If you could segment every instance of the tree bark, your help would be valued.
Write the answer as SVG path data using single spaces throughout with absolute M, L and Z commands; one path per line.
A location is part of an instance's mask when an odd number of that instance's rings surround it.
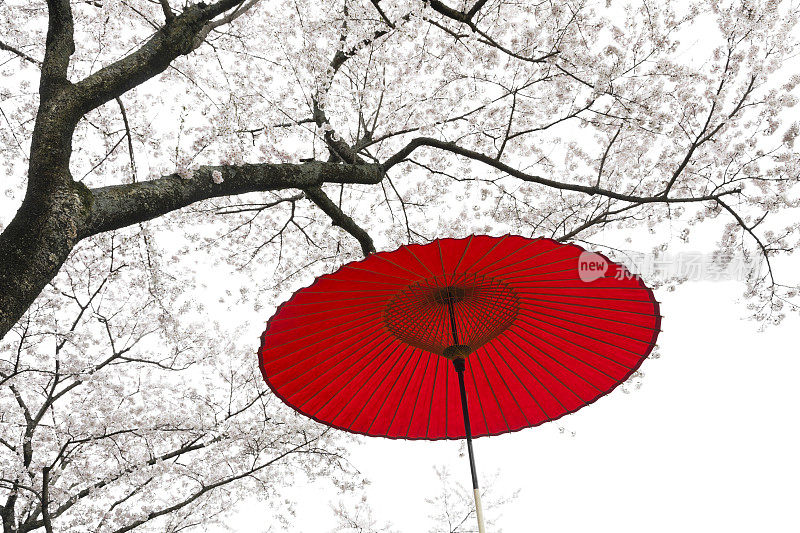
M 379 165 L 353 165 L 337 163 L 310 162 L 297 164 L 255 164 L 235 166 L 201 167 L 190 180 L 173 175 L 150 181 L 89 189 L 79 183 L 73 182 L 66 169 L 31 178 L 28 193 L 19 211 L 0 237 L 0 308 L 0 336 L 4 336 L 56 274 L 74 246 L 83 238 L 148 220 L 205 199 L 261 191 L 288 189 L 317 189 L 324 183 L 376 184 L 382 179 L 383 171 Z M 334 224 L 349 230 L 356 225 L 346 214 L 328 209 L 325 213 L 331 216 Z M 222 183 L 213 183 L 212 174 L 220 171 Z M 363 243 L 364 236 L 360 233 L 356 237 Z M 54 166 L 58 160 L 50 160 Z

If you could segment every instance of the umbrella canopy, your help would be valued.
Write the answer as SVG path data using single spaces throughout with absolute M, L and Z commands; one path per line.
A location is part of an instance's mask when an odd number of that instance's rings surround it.
M 268 323 L 259 354 L 263 376 L 276 395 L 294 409 L 324 424 L 359 434 L 405 439 L 461 439 L 467 435 L 466 416 L 474 436 L 496 435 L 535 426 L 580 409 L 613 390 L 636 371 L 653 348 L 660 328 L 659 305 L 641 279 L 599 254 L 589 253 L 576 245 L 509 235 L 502 237 L 474 236 L 463 239 L 440 239 L 424 245 L 402 246 L 395 251 L 378 253 L 322 276 L 281 305 Z M 460 362 L 466 395 L 460 394 L 457 368 L 450 360 Z

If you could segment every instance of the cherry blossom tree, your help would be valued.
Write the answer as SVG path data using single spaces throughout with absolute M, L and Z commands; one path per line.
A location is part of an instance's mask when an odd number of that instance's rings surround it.
M 343 458 L 346 440 L 288 412 L 264 389 L 243 309 L 263 316 L 297 284 L 361 254 L 442 236 L 510 232 L 586 242 L 603 230 L 650 232 L 650 245 L 661 250 L 675 240 L 691 240 L 698 225 L 717 232 L 717 251 L 761 256 L 767 267 L 744 282 L 752 315 L 776 323 L 790 308 L 797 289 L 778 266 L 797 247 L 800 156 L 793 148 L 800 126 L 792 117 L 800 78 L 796 64 L 799 6 L 793 1 L 686 1 L 334 0 L 176 2 L 148 0 L 0 0 L 0 157 L 5 175 L 0 256 L 0 512 L 5 533 L 29 531 L 178 531 L 221 517 L 242 494 L 258 494 L 281 515 L 280 490 L 297 473 L 328 476 L 345 487 L 355 479 Z
M 455 480 L 447 467 L 433 467 L 438 483 L 436 487 L 430 490 L 430 496 L 425 500 L 429 510 L 429 533 L 477 533 L 476 514 L 472 489 Z M 396 533 L 391 523 L 383 523 L 377 520 L 365 493 L 356 504 L 341 501 L 333 508 L 337 519 L 336 529 L 331 532 L 354 533 Z M 500 510 L 518 498 L 519 490 L 507 493 L 497 487 L 499 472 L 481 489 L 484 505 L 490 517 L 485 524 L 493 531 L 503 532 L 496 524 L 500 516 Z

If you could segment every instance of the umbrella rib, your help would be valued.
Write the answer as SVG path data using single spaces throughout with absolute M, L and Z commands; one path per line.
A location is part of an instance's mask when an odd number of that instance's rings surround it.
M 390 431 L 394 423 L 401 406 L 403 405 L 403 401 L 410 385 L 411 381 L 419 366 L 419 362 L 422 360 L 423 356 L 426 352 L 417 348 L 412 346 L 412 357 L 415 351 L 417 351 L 419 355 L 415 363 L 408 380 L 406 382 L 400 398 L 396 406 L 387 430 L 387 436 Z M 413 418 L 413 409 L 412 407 L 411 418 Z
M 556 296 L 563 298 L 602 300 L 647 304 L 651 306 L 652 300 L 617 297 L 585 295 L 566 294 L 547 292 L 535 292 L 538 290 L 552 290 L 575 289 L 580 289 L 583 287 L 554 287 L 532 286 L 515 286 L 514 288 L 518 290 L 518 294 L 546 296 Z
M 541 336 L 534 336 L 535 340 L 543 342 L 549 346 L 597 372 L 616 382 L 616 377 L 609 374 L 585 360 L 569 352 L 546 340 Z M 620 363 L 608 357 L 603 356 L 577 344 L 570 342 L 569 340 L 558 337 L 560 339 L 604 359 L 611 361 L 629 372 L 631 367 Z M 513 333 L 530 345 L 538 348 L 534 343 L 525 339 L 517 333 Z M 546 355 L 572 372 L 575 373 L 547 353 Z M 593 384 L 581 376 L 577 376 L 596 388 Z M 551 333 L 543 330 L 549 335 L 556 336 Z
M 471 323 L 467 318 L 472 316 L 470 313 L 470 308 L 463 300 L 453 304 L 454 311 L 454 320 L 456 324 L 456 331 L 458 332 L 459 344 L 468 345 L 474 337 L 474 332 L 470 331 L 467 326 Z M 455 312 L 457 308 L 458 313 Z
M 612 362 L 620 366 L 629 370 L 631 367 L 612 358 L 610 356 L 604 355 L 592 349 L 565 338 L 537 325 L 526 322 L 527 325 L 538 330 L 558 338 L 577 347 L 592 353 L 602 358 Z M 613 348 L 628 351 L 616 345 L 605 343 Z M 641 359 L 642 355 L 633 352 L 629 352 L 636 358 Z M 592 340 L 600 340 L 593 337 L 584 336 Z M 543 321 L 546 324 L 551 325 L 549 322 Z M 572 330 L 566 330 L 573 333 Z
M 570 368 L 533 342 L 523 337 L 516 332 L 513 332 L 518 338 L 541 353 L 543 355 L 592 387 L 598 391 L 602 390 L 588 379 L 580 374 L 576 371 Z M 549 346 L 570 357 L 590 368 L 602 374 L 613 381 L 617 379 L 613 377 L 583 360 L 566 352 L 563 350 L 539 337 L 534 338 L 543 342 Z M 627 371 L 631 369 L 628 367 L 624 367 Z
M 357 325 L 343 330 L 341 326 L 357 323 L 359 319 L 370 317 L 379 313 L 374 312 L 341 324 L 338 326 L 333 326 L 323 329 L 314 331 L 300 337 L 295 337 L 288 341 L 283 342 L 279 344 L 273 344 L 269 346 L 270 350 L 280 347 L 284 347 L 294 342 L 304 340 L 324 332 L 335 331 L 333 334 L 316 340 L 310 345 L 315 345 L 322 341 L 332 338 L 340 334 L 354 330 Z M 290 328 L 277 332 L 269 332 L 270 335 L 284 334 L 299 329 L 308 329 L 308 323 L 294 328 Z M 383 326 L 381 322 L 375 322 L 372 328 Z M 293 354 L 287 354 L 274 360 L 277 361 Z
M 386 316 L 387 327 L 391 326 L 401 331 L 407 332 L 409 337 L 414 338 L 416 337 L 424 340 L 424 335 L 425 325 L 420 322 L 419 317 L 415 317 L 412 311 L 411 305 L 397 306 L 398 315 Z M 424 302 L 421 307 L 420 312 L 424 311 L 432 307 Z M 431 312 L 435 311 L 434 307 Z
M 479 273 L 486 272 L 488 268 L 496 265 L 500 262 L 509 258 L 524 250 L 540 241 L 540 239 L 536 239 L 525 243 L 512 252 L 499 257 L 478 269 L 470 272 Z M 549 252 L 549 249 L 523 260 L 524 261 L 534 258 Z M 483 260 L 491 251 L 494 251 L 494 247 L 486 254 L 479 260 Z M 479 262 L 477 261 L 470 266 L 473 267 Z
M 439 357 L 434 354 L 430 354 L 428 351 L 429 355 L 426 362 L 425 368 L 423 371 L 422 376 L 414 403 L 409 421 L 409 424 L 405 434 L 407 438 L 410 431 L 411 425 L 413 424 L 416 413 L 416 408 L 421 394 L 422 386 L 425 380 L 425 376 L 432 356 L 433 357 Z
M 580 401 L 585 405 L 589 403 L 585 400 L 570 387 L 554 374 L 536 358 L 535 358 L 528 353 L 524 352 L 540 367 L 549 375 L 559 383 Z M 509 336 L 508 340 L 516 345 L 521 350 L 521 346 Z M 528 344 L 541 353 L 545 355 L 539 348 L 529 343 Z M 559 400 L 559 403 L 566 411 L 567 409 Z M 521 338 L 518 334 L 517 337 Z
M 471 322 L 477 326 L 473 334 L 474 337 L 478 337 L 478 332 L 483 336 L 492 332 L 491 324 L 495 318 L 497 318 L 501 311 L 498 311 L 499 305 L 502 301 L 501 299 L 494 300 L 486 296 L 478 295 L 474 301 L 474 305 L 465 305 L 465 313 L 472 319 Z M 482 306 L 479 308 L 478 304 Z
M 477 361 L 484 376 L 488 385 L 488 387 L 496 404 L 505 425 L 506 425 L 506 429 L 510 431 L 510 426 L 503 412 L 502 407 L 498 399 L 491 382 L 485 369 L 482 360 L 479 356 L 475 355 L 474 357 Z M 488 426 L 487 429 L 488 432 Z
M 515 396 L 508 385 L 501 371 L 500 371 L 493 358 L 487 357 L 489 362 L 495 370 L 502 383 L 509 395 L 517 406 L 519 410 L 526 422 L 526 426 L 530 424 L 530 422 L 522 407 L 517 400 Z M 510 427 L 505 416 L 504 417 L 504 421 L 505 419 L 510 431 Z M 498 400 L 498 404 L 502 412 L 502 407 Z
M 353 310 L 338 317 L 356 317 L 354 320 L 364 317 L 369 317 L 380 313 L 383 306 L 377 305 L 363 306 L 356 305 L 344 308 Z M 289 321 L 317 314 L 317 312 L 306 313 L 294 315 L 289 313 L 292 308 L 288 308 L 284 314 L 273 316 L 269 323 L 270 329 L 275 324 L 286 321 Z M 281 329 L 279 332 L 280 334 L 307 327 L 307 324 L 302 324 L 289 328 Z M 325 310 L 324 312 L 330 312 L 330 310 Z
M 383 400 L 377 410 L 375 415 L 367 428 L 366 432 L 369 433 L 372 429 L 372 427 L 377 420 L 383 410 L 385 405 L 398 383 L 400 378 L 403 374 L 411 361 L 411 357 L 404 357 L 405 352 L 410 348 L 413 353 L 414 347 L 406 343 L 402 343 L 403 347 L 403 350 L 399 356 L 405 359 L 402 369 L 397 373 L 394 381 L 384 397 Z M 354 419 L 353 423 L 355 423 L 361 415 L 361 413 Z M 387 428 L 387 434 L 390 427 L 391 427 L 391 422 Z
M 479 311 L 476 306 L 462 305 L 462 320 L 465 324 L 462 328 L 467 332 L 466 324 L 476 324 L 476 329 L 470 332 L 471 337 L 469 340 L 474 342 L 482 338 L 485 334 L 490 332 L 488 325 L 490 321 L 488 318 L 482 321 L 480 320 Z M 471 344 L 468 342 L 462 342 L 462 344 Z M 470 320 L 466 320 L 468 316 Z
M 541 312 L 533 312 L 527 309 L 523 309 L 521 313 L 522 315 L 536 319 L 541 316 L 552 318 L 556 320 L 560 320 L 576 326 L 587 328 L 614 335 L 644 344 L 650 344 L 649 341 L 645 341 L 638 338 L 623 334 L 612 330 L 590 325 L 579 321 L 567 319 Z M 564 327 L 562 328 L 577 334 L 577 331 Z M 555 323 L 547 321 L 549 323 L 555 326 L 559 326 Z M 603 343 L 602 339 L 596 338 Z
M 303 294 L 306 295 L 315 294 L 319 295 L 338 294 L 363 294 L 364 290 L 363 288 L 351 290 L 329 289 L 321 290 L 314 290 L 309 288 L 303 290 Z M 395 289 L 370 289 L 370 292 L 379 293 L 389 293 L 390 296 L 398 291 Z
M 449 311 L 442 306 L 439 306 L 434 315 L 436 318 L 436 326 L 433 339 L 441 342 L 437 343 L 442 346 L 442 349 L 452 343 L 447 340 L 450 333 Z
M 473 267 L 485 258 L 490 254 L 508 238 L 508 235 L 504 235 L 488 250 L 479 258 L 474 261 L 468 266 L 466 268 L 463 272 L 463 274 L 469 273 Z
M 418 322 L 415 322 L 412 312 L 414 305 L 403 298 L 399 298 L 394 301 L 393 305 L 387 306 L 384 316 L 384 320 L 387 326 L 390 330 L 394 329 L 414 332 L 418 331 L 421 327 Z M 423 302 L 417 306 L 423 309 L 429 306 Z
M 419 273 L 408 269 L 389 259 L 380 254 L 373 254 L 373 257 L 376 257 L 390 264 L 415 276 L 415 279 L 424 279 Z
M 402 325 L 405 330 L 410 332 L 415 335 L 424 342 L 431 339 L 441 339 L 439 328 L 440 321 L 437 315 L 442 312 L 441 306 L 437 305 L 435 302 L 423 300 L 423 304 L 416 304 L 411 301 L 400 299 L 401 303 L 395 307 L 398 311 L 396 327 Z M 420 319 L 420 315 L 427 316 L 430 322 L 436 322 L 437 325 L 435 330 L 431 330 L 430 325 L 423 323 Z M 432 347 L 434 343 L 427 343 Z
M 419 323 L 424 325 L 421 329 L 420 336 L 432 348 L 440 347 L 442 350 L 447 344 L 447 334 L 448 330 L 447 326 L 449 317 L 447 311 L 441 306 L 430 302 L 426 308 L 431 309 L 428 315 L 428 325 L 426 328 L 423 322 Z
M 356 370 L 355 374 L 350 377 L 341 385 L 336 387 L 336 389 L 328 398 L 323 401 L 323 404 L 312 413 L 312 417 L 314 417 L 337 396 L 337 392 L 347 389 L 351 383 L 369 368 L 377 364 L 368 378 L 367 381 L 372 378 L 375 374 L 389 359 L 387 358 L 381 360 L 374 358 L 365 362 L 361 367 Z M 341 376 L 344 372 L 339 372 L 308 399 L 304 402 L 304 406 L 333 384 L 334 380 Z M 341 413 L 353 400 L 358 393 L 363 387 L 363 382 L 362 384 L 339 411 L 332 417 L 325 417 L 332 421 L 336 419 Z M 309 385 L 320 378 L 315 378 L 295 394 L 298 394 Z M 360 352 L 353 352 L 347 359 Z M 356 368 L 355 364 L 346 368 Z M 334 366 L 337 366 L 346 359 L 344 359 Z
M 274 358 L 271 362 L 281 361 L 285 359 L 306 351 L 310 348 L 317 345 L 321 342 L 329 340 L 344 334 L 347 334 L 357 328 L 349 328 L 342 331 L 341 330 L 331 335 L 318 339 L 311 343 L 305 345 L 298 350 L 294 350 L 279 357 Z M 293 362 L 290 366 L 278 371 L 278 375 L 293 367 L 310 359 L 316 354 L 323 353 L 325 349 L 314 351 L 307 357 L 298 361 Z M 380 323 L 373 323 L 363 333 L 378 331 L 382 328 Z M 302 340 L 316 334 L 315 332 L 305 336 L 279 345 L 284 347 L 296 340 Z M 335 328 L 329 328 L 322 331 L 328 331 Z M 271 347 L 266 351 L 273 351 Z M 353 345 L 349 343 L 348 347 Z
M 383 272 L 377 270 L 364 268 L 357 266 L 348 263 L 341 266 L 340 268 L 346 268 L 350 270 L 355 270 L 361 272 L 365 272 L 371 275 L 376 275 L 400 280 L 403 282 L 398 285 L 406 285 L 415 281 L 420 278 L 416 275 L 412 278 L 406 278 L 399 276 L 394 275 Z
M 520 265 L 529 261 L 528 259 L 522 261 L 518 263 L 512 263 L 495 271 L 491 271 L 491 276 L 506 280 L 515 279 L 519 277 L 526 277 L 530 273 L 554 265 L 576 259 L 571 256 L 566 258 L 557 259 L 547 263 L 537 263 L 532 266 L 521 267 Z M 578 268 L 572 267 L 567 269 L 551 271 L 541 272 L 534 274 L 530 274 L 531 277 L 545 276 L 558 273 L 567 272 L 575 272 Z M 508 274 L 518 274 L 522 273 L 524 274 L 514 276 Z M 508 270 L 513 265 L 514 269 Z M 534 258 L 539 257 L 534 255 Z
M 605 286 L 591 285 L 586 282 L 581 282 L 583 285 L 569 286 L 543 286 L 540 284 L 536 284 L 528 286 L 526 285 L 515 285 L 515 287 L 523 289 L 527 288 L 538 289 L 542 289 L 587 290 L 607 290 L 630 291 L 642 290 L 650 292 L 647 287 L 640 286 L 632 287 Z M 556 281 L 570 281 L 565 279 L 566 280 L 553 280 Z
M 475 298 L 475 302 L 485 302 L 484 307 L 489 309 L 488 313 L 491 313 L 493 309 L 497 310 L 498 304 L 504 301 L 509 301 L 513 303 L 517 303 L 516 298 L 503 295 L 503 298 L 493 299 L 485 296 L 479 295 Z M 490 324 L 489 320 L 478 320 L 478 328 L 482 328 L 482 331 L 487 333 L 491 332 L 489 325 Z M 475 317 L 479 319 L 481 318 L 477 316 L 478 310 L 474 308 Z M 518 306 L 515 306 L 515 310 L 514 315 L 516 316 L 518 310 Z
M 564 411 L 568 410 L 563 404 L 558 396 L 557 397 L 530 368 L 520 360 L 516 353 L 508 348 L 503 340 L 504 337 L 511 343 L 513 344 L 532 361 L 536 365 L 543 367 L 530 353 L 523 352 L 520 346 L 510 338 L 508 332 L 505 336 L 498 337 L 498 341 L 509 354 L 519 363 L 520 367 L 526 371 L 544 390 L 548 394 L 559 404 Z M 554 420 L 554 417 L 550 415 L 540 406 L 540 407 L 548 420 Z M 529 393 L 533 397 L 535 396 L 531 393 Z M 536 405 L 539 405 L 538 400 Z
M 535 270 L 565 261 L 571 261 L 577 257 L 570 254 L 567 258 L 560 259 L 547 263 L 542 263 L 538 264 L 533 267 L 517 268 L 532 260 L 540 257 L 552 251 L 563 251 L 564 245 L 557 244 L 538 254 L 527 257 L 519 261 L 508 264 L 492 272 L 505 278 L 508 273 L 512 273 Z M 498 259 L 493 264 L 508 258 L 525 248 L 524 247 L 509 255 Z M 515 269 L 509 271 L 504 274 L 498 274 L 513 266 Z M 620 266 L 624 266 L 608 261 L 606 263 Z M 531 244 L 538 241 L 534 241 L 529 244 Z M 568 271 L 574 270 L 570 268 Z
M 430 426 L 431 418 L 433 410 L 433 399 L 435 395 L 436 391 L 436 383 L 438 375 L 438 368 L 441 357 L 436 356 L 436 362 L 433 374 L 433 381 L 431 389 L 431 394 L 429 402 L 428 419 L 427 425 L 425 433 L 425 437 L 427 438 L 430 430 Z
M 475 235 L 470 235 L 465 246 L 463 250 L 460 259 L 454 267 L 452 273 L 454 277 L 457 271 L 465 257 Z
M 361 350 L 355 350 L 332 363 L 330 367 L 322 373 L 318 375 L 310 382 L 293 394 L 298 394 L 304 390 L 308 385 L 315 382 L 324 376 L 344 362 L 350 360 L 361 352 Z M 323 351 L 312 351 L 311 354 L 298 361 L 293 362 L 290 366 L 282 368 L 280 371 L 274 373 L 272 377 L 276 377 L 287 371 L 320 355 Z M 351 343 L 342 346 L 335 352 L 325 359 L 327 363 L 330 362 L 357 343 L 359 338 L 353 335 Z M 312 371 L 319 370 L 319 367 L 312 367 L 295 376 L 294 378 L 282 384 L 282 389 Z M 377 336 L 364 345 L 365 347 L 383 343 L 387 341 L 392 342 L 394 339 L 383 336 Z
M 502 314 L 498 313 L 489 317 L 484 321 L 480 321 L 480 317 L 478 317 L 479 323 L 478 331 L 483 335 L 478 339 L 483 343 L 489 342 L 494 337 L 512 325 L 518 314 L 517 305 L 507 312 Z
M 551 296 L 557 296 L 561 298 L 586 299 L 612 301 L 637 303 L 642 304 L 646 304 L 651 307 L 653 307 L 652 300 L 645 300 L 625 298 L 619 298 L 599 296 L 575 295 L 567 294 L 532 292 L 525 292 L 521 290 L 517 294 L 524 295 Z M 550 289 L 550 287 L 515 287 L 516 289 Z M 560 289 L 563 287 L 555 287 L 555 289 Z
M 407 245 L 402 245 L 401 247 L 403 248 L 414 257 L 419 264 L 426 270 L 430 273 L 432 277 L 436 277 L 436 276 L 418 257 Z
M 533 260 L 538 259 L 545 255 L 555 251 L 559 251 L 559 247 L 556 246 L 542 251 L 534 255 L 525 258 L 519 261 L 509 263 L 506 265 L 493 270 L 486 274 L 488 276 L 497 277 L 501 279 L 505 279 L 509 278 L 508 274 L 522 272 L 529 272 L 566 261 L 574 260 L 574 256 L 571 256 L 546 263 L 536 263 L 532 266 L 522 266 Z M 509 258 L 534 243 L 532 242 L 509 255 L 499 258 L 492 263 L 480 269 L 478 272 L 485 271 L 488 267 L 496 264 Z M 546 272 L 543 275 L 549 274 L 553 272 Z M 514 269 L 507 270 L 512 267 Z
M 376 285 L 398 287 L 404 287 L 408 284 L 406 280 L 402 283 L 380 281 L 365 279 L 354 279 L 348 278 L 344 279 L 330 275 L 330 277 L 322 278 L 329 282 L 344 283 L 348 284 L 352 283 L 371 284 Z
M 584 281 L 574 275 L 575 273 L 579 271 L 577 266 L 573 265 L 568 268 L 532 273 L 534 271 L 546 266 L 550 266 L 567 261 L 572 261 L 575 257 L 567 257 L 549 263 L 538 265 L 534 268 L 522 268 L 511 271 L 498 277 L 504 280 L 512 280 L 541 277 L 551 275 L 567 273 L 573 274 L 566 278 L 553 279 L 548 281 L 579 281 L 585 284 L 592 283 L 592 281 Z M 610 279 L 606 277 L 598 277 L 597 280 L 602 279 Z
M 358 314 L 357 311 L 341 314 L 340 311 L 349 310 L 365 310 L 364 305 L 356 304 L 345 306 L 338 306 L 332 309 L 331 308 L 300 314 L 294 314 L 288 317 L 282 316 L 278 317 L 274 317 L 273 321 L 290 320 L 318 315 L 326 313 L 336 313 L 337 317 L 353 315 Z
M 312 305 L 329 304 L 353 301 L 386 301 L 386 295 L 372 295 L 359 298 L 340 298 L 332 300 L 321 300 L 306 302 L 295 302 L 291 303 L 291 307 L 299 307 Z
M 358 328 L 354 327 L 338 331 L 335 333 L 302 346 L 301 348 L 272 359 L 272 363 L 285 360 L 287 358 L 309 349 L 323 342 L 347 334 Z M 363 332 L 363 333 L 380 331 L 380 324 L 375 323 Z M 324 349 L 313 353 L 304 359 L 294 363 L 288 368 L 290 368 L 301 362 L 304 362 L 320 352 L 324 352 Z M 280 346 L 284 347 L 290 344 L 288 342 L 281 345 Z M 272 351 L 272 346 L 269 349 L 264 351 Z M 279 373 L 284 371 L 282 369 Z
M 312 379 L 301 388 L 294 392 L 292 396 L 297 396 L 311 385 L 318 381 L 331 371 L 345 362 L 349 361 L 354 357 L 360 353 L 360 351 L 354 351 L 344 357 L 338 361 L 326 371 Z M 344 372 L 337 372 L 331 379 L 327 379 L 321 387 L 302 403 L 304 406 L 314 399 L 326 389 L 332 385 L 337 378 L 341 376 Z M 337 387 L 337 390 L 341 390 L 353 380 L 357 376 L 378 359 L 366 360 L 363 365 L 357 370 L 355 375 L 349 378 L 342 387 Z M 314 416 L 336 396 L 334 391 L 334 395 L 326 399 L 321 407 L 317 408 L 311 415 Z M 303 373 L 302 375 L 308 374 L 313 368 Z M 348 368 L 356 368 L 355 363 Z M 379 367 L 386 361 L 379 362 Z M 361 360 L 356 359 L 356 364 Z M 288 385 L 288 381 L 284 386 Z
M 439 255 L 440 263 L 443 277 L 445 281 L 445 284 L 449 284 L 448 275 L 445 269 L 443 253 L 441 247 L 441 240 L 437 238 L 436 242 Z
M 398 342 L 382 362 L 381 361 L 369 377 L 361 382 L 361 384 L 336 414 L 329 419 L 333 421 L 337 419 L 341 414 L 355 399 L 359 393 L 375 375 L 390 359 L 401 345 L 408 346 Z M 352 427 L 381 385 L 397 363 L 399 362 L 403 352 L 401 352 L 395 359 L 388 371 L 384 373 L 383 377 L 377 385 L 373 387 L 371 392 L 367 399 L 362 403 L 361 407 L 356 415 L 348 425 Z M 369 365 L 369 364 L 360 370 L 346 383 L 341 386 L 340 390 L 345 390 L 354 382 Z M 322 410 L 333 398 L 332 396 L 324 405 L 317 410 L 315 414 Z M 376 356 L 371 362 L 378 360 Z
M 505 366 L 513 377 L 517 380 L 521 387 L 533 401 L 544 416 L 547 421 L 552 420 L 533 394 L 529 391 L 527 386 L 520 379 L 508 363 L 505 357 L 500 352 L 495 343 L 490 343 L 490 345 L 497 355 L 499 360 L 503 362 Z M 527 415 L 524 414 L 524 410 L 521 409 L 527 421 L 528 420 Z M 516 397 L 512 394 L 515 399 L 516 402 Z
M 539 298 L 532 298 L 524 294 L 527 293 L 520 293 L 522 294 L 521 298 L 525 300 L 543 302 L 562 305 L 566 305 L 574 307 L 579 307 L 599 310 L 631 314 L 656 318 L 660 317 L 660 315 L 629 310 L 609 307 L 605 307 L 585 305 L 578 304 L 571 302 L 565 302 L 554 300 Z M 646 303 L 642 300 L 636 300 L 636 302 Z
M 653 327 L 623 321 L 595 315 L 591 315 L 574 311 L 570 311 L 546 306 L 539 304 L 532 303 L 531 306 L 534 307 L 541 308 L 568 314 L 572 316 L 579 316 L 597 320 L 601 320 L 618 324 L 621 324 L 627 327 L 634 327 L 649 330 L 647 331 L 652 331 Z M 555 316 L 542 313 L 543 316 L 550 316 L 554 318 L 560 318 Z M 607 311 L 610 309 L 604 309 Z

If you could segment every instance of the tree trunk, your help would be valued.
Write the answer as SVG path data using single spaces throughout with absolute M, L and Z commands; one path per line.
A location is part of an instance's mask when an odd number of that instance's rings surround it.
M 68 181 L 45 190 L 39 190 L 27 195 L 20 209 L 0 237 L 0 328 L 0 337 L 4 336 L 23 314 L 42 290 L 55 275 L 79 239 L 79 230 L 89 215 L 91 206 L 91 195 L 84 185 Z

